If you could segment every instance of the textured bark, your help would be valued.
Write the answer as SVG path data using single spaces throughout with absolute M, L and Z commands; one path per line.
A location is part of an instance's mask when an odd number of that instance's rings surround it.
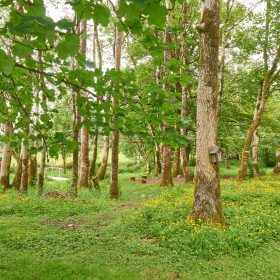
M 47 151 L 46 143 L 44 141 L 43 143 L 43 147 L 41 157 L 40 167 L 38 175 L 38 194 L 42 196 L 44 184 L 45 172 L 46 159 Z
M 64 152 L 62 153 L 63 165 L 63 173 L 66 174 L 67 172 L 66 157 L 66 153 Z
M 81 188 L 82 187 L 88 188 L 89 186 L 88 177 L 89 179 L 89 129 L 87 125 L 85 123 L 88 119 L 88 115 L 83 115 L 81 118 L 83 125 L 81 129 L 81 142 L 80 163 L 80 180 L 79 184 Z M 87 43 L 86 45 L 87 37 L 86 39 L 87 24 L 86 20 L 82 20 L 81 25 L 81 31 L 83 34 L 83 36 L 81 40 L 80 50 L 80 54 L 85 57 L 86 55 Z M 83 108 L 84 110 L 88 109 L 88 104 L 89 103 L 85 102 Z M 82 93 L 80 94 L 86 97 L 86 93 Z
M 197 129 L 196 140 L 196 172 L 195 179 L 194 202 L 189 218 L 195 220 L 200 220 L 207 222 L 218 224 L 223 224 L 224 220 L 220 195 L 220 181 L 218 164 L 209 162 L 209 147 L 217 145 L 217 97 L 218 61 L 219 39 L 219 20 L 220 5 L 219 0 L 208 0 L 202 3 L 202 12 L 201 21 L 196 25 L 197 29 L 200 34 L 200 50 L 199 73 L 199 80 L 197 102 L 197 121 L 196 125 Z
M 103 142 L 103 147 L 101 163 L 99 168 L 96 174 L 96 178 L 97 177 L 99 181 L 103 180 L 105 176 L 108 162 L 109 153 L 110 143 L 109 136 L 105 136 Z
M 29 162 L 29 173 L 28 178 L 29 182 L 28 183 L 30 187 L 34 187 L 36 183 L 37 177 L 37 156 L 36 154 L 31 156 L 30 155 Z
M 254 177 L 259 177 L 260 175 L 259 161 L 258 158 L 259 146 L 260 138 L 257 130 L 254 131 L 253 142 L 252 155 L 253 167 L 253 171 Z
M 95 173 L 97 157 L 98 147 L 98 133 L 96 130 L 96 134 L 94 138 L 94 139 L 93 156 L 89 171 L 89 178 L 92 178 L 93 177 Z
M 9 188 L 10 188 L 10 170 L 12 154 L 12 153 L 9 141 L 8 143 L 4 143 L 3 152 L 1 163 L 0 180 L 0 182 L 4 189 L 5 190 Z M 9 138 L 13 131 L 13 128 L 12 123 L 8 122 L 7 121 L 4 125 L 4 135 Z
M 173 186 L 172 174 L 171 169 L 171 160 L 172 150 L 171 145 L 167 145 L 165 144 L 163 145 L 162 146 L 162 171 L 161 175 L 160 186 L 163 187 Z
M 112 140 L 112 148 L 111 169 L 110 194 L 110 198 L 118 198 L 119 194 L 118 177 L 118 171 L 119 149 L 119 136 L 120 138 L 119 132 L 116 127 L 113 127 Z M 116 27 L 115 42 L 115 47 L 114 51 L 115 55 L 115 69 L 116 71 L 120 71 L 121 63 L 121 56 L 122 38 L 122 34 Z M 115 96 L 114 95 L 112 102 L 113 108 L 116 109 L 119 105 L 119 99 Z M 116 114 L 114 112 L 113 114 L 113 120 L 117 119 L 116 118 Z
M 276 162 L 275 166 L 273 170 L 273 174 L 280 174 L 280 150 L 276 151 Z

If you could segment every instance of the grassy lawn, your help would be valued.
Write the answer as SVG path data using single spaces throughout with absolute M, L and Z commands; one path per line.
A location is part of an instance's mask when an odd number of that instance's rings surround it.
M 218 229 L 210 225 L 195 224 L 186 219 L 192 202 L 193 185 L 179 186 L 169 189 L 161 189 L 156 185 L 145 185 L 129 181 L 130 173 L 122 172 L 121 177 L 121 198 L 117 201 L 109 201 L 107 192 L 108 178 L 102 184 L 102 190 L 81 190 L 77 199 L 56 199 L 44 197 L 38 198 L 35 190 L 31 190 L 27 196 L 21 196 L 12 191 L 0 195 L 0 279 L 152 279 L 280 279 L 280 177 L 265 176 L 257 180 L 249 180 L 241 184 L 233 180 L 222 179 L 222 198 L 227 224 L 225 228 Z M 69 181 L 58 182 L 48 179 L 46 183 L 47 189 L 66 190 Z M 141 173 L 135 175 L 140 177 Z

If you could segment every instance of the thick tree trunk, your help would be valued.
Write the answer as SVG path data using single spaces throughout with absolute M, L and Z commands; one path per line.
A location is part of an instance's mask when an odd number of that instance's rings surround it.
M 93 177 L 95 173 L 97 157 L 98 147 L 98 134 L 97 130 L 94 138 L 94 139 L 93 156 L 89 171 L 89 178 L 92 178 Z
M 197 29 L 200 34 L 200 51 L 199 74 L 199 81 L 197 101 L 197 117 L 196 152 L 196 168 L 194 198 L 194 203 L 189 218 L 195 220 L 220 224 L 224 223 L 221 200 L 220 199 L 220 181 L 218 164 L 210 162 L 209 157 L 209 148 L 217 145 L 217 97 L 218 61 L 219 39 L 219 26 L 220 0 L 207 0 L 202 3 L 202 14 L 201 21 L 196 25 Z
M 43 143 L 43 147 L 41 157 L 40 167 L 38 175 L 38 194 L 42 196 L 44 184 L 45 172 L 46 159 L 47 151 L 46 143 L 44 141 Z
M 112 149 L 111 168 L 111 172 L 110 193 L 110 198 L 118 198 L 119 194 L 118 177 L 118 171 L 119 149 L 119 139 L 120 135 L 118 130 L 115 126 L 113 129 L 112 142 Z M 122 33 L 118 31 L 120 30 L 116 27 L 115 44 L 115 69 L 116 71 L 120 71 L 121 65 L 121 58 L 122 38 Z M 114 111 L 119 106 L 119 100 L 115 95 L 112 102 L 113 108 Z M 115 111 L 113 114 L 113 119 L 116 119 L 117 115 L 116 117 Z
M 109 153 L 110 143 L 109 136 L 104 136 L 103 145 L 102 157 L 100 166 L 96 174 L 96 178 L 100 181 L 104 179 L 106 172 L 108 161 Z
M 273 170 L 273 174 L 280 174 L 280 150 L 276 151 L 276 161 L 275 166 Z
M 10 170 L 12 154 L 11 147 L 9 142 L 5 143 L 4 143 L 2 159 L 1 164 L 0 178 L 0 182 L 4 189 L 5 190 L 9 189 L 10 187 Z M 13 131 L 13 128 L 12 123 L 8 122 L 4 124 L 4 135 L 8 138 L 9 138 Z
M 172 150 L 171 145 L 164 144 L 163 146 L 162 144 L 162 171 L 161 175 L 160 186 L 163 187 L 173 186 L 172 174 L 171 169 L 171 160 Z
M 258 158 L 259 146 L 260 138 L 257 130 L 254 131 L 253 142 L 252 155 L 253 167 L 253 171 L 254 177 L 259 177 L 260 175 L 259 161 Z

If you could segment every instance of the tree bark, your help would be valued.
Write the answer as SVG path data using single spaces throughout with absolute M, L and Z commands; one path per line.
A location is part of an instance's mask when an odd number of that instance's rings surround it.
M 28 174 L 29 172 L 28 178 L 29 182 L 28 183 L 30 187 L 34 187 L 36 183 L 37 175 L 37 155 L 35 154 L 36 155 L 31 155 L 29 161 L 29 170 Z
M 93 156 L 92 161 L 90 167 L 89 174 L 89 178 L 92 178 L 93 177 L 95 173 L 97 157 L 98 147 L 98 132 L 96 129 L 96 133 L 94 139 L 94 141 Z
M 162 144 L 162 171 L 161 175 L 160 186 L 163 187 L 173 186 L 173 182 L 171 168 L 171 160 L 172 150 L 171 145 L 164 144 L 163 146 Z
M 45 141 L 43 141 L 43 147 L 41 155 L 41 159 L 39 172 L 38 177 L 38 194 L 42 196 L 44 184 L 45 173 L 46 157 L 47 153 L 47 149 Z
M 0 178 L 0 182 L 4 189 L 5 190 L 6 190 L 10 188 L 10 170 L 12 154 L 10 143 L 11 142 L 8 142 L 4 143 L 2 159 L 1 164 Z M 9 139 L 13 131 L 13 126 L 11 122 L 6 122 L 4 125 L 4 135 Z
M 15 176 L 12 183 L 13 188 L 18 189 L 16 190 L 20 190 L 21 179 L 22 173 L 22 161 L 20 156 L 19 156 L 15 159 L 17 159 L 17 168 Z
M 162 170 L 161 175 L 160 186 L 164 187 L 168 186 L 173 185 L 172 174 L 172 169 L 171 156 L 172 150 L 171 145 L 163 143 L 162 148 Z M 173 12 L 169 9 L 167 17 L 167 26 L 165 32 L 164 39 L 166 46 L 165 44 L 164 55 L 164 77 L 168 77 L 170 71 L 169 70 L 167 66 L 168 61 L 172 58 L 172 51 L 168 45 L 168 44 L 172 43 L 172 38 L 171 33 L 168 29 L 169 26 L 170 28 L 173 20 L 172 13 Z M 164 85 L 164 90 L 167 92 L 171 92 L 171 87 L 170 85 L 167 81 Z M 163 125 L 163 130 L 167 128 L 166 124 Z M 169 3 L 167 3 L 167 6 L 169 6 Z
M 21 155 L 22 169 L 21 176 L 20 191 L 23 193 L 27 193 L 28 187 L 28 179 L 29 161 L 29 138 L 30 120 L 28 119 L 24 130 L 24 134 L 25 138 L 22 142 L 21 147 Z
M 275 166 L 273 170 L 273 174 L 280 174 L 280 150 L 276 151 L 276 161 Z
M 190 64 L 189 59 L 189 51 L 187 43 L 188 34 L 187 33 L 189 23 L 188 20 L 188 5 L 187 0 L 184 0 L 182 6 L 182 24 L 184 31 L 182 34 L 182 58 L 184 63 L 185 69 L 181 69 L 181 75 L 185 74 L 190 76 L 189 68 Z M 187 147 L 180 147 L 181 167 L 182 171 L 186 183 L 192 181 L 194 176 L 192 171 L 189 168 L 189 155 L 190 145 L 187 145 Z M 181 115 L 182 119 L 186 119 L 187 115 L 187 110 L 188 98 L 190 89 L 190 85 L 182 85 L 182 101 Z M 187 128 L 183 127 L 181 130 L 181 136 L 187 136 L 188 132 Z M 184 70 L 187 73 L 183 73 Z
M 180 166 L 181 168 L 180 159 L 180 148 L 175 148 L 174 152 L 173 165 L 173 177 L 178 177 L 176 176 L 180 175 Z
M 161 168 L 160 153 L 160 145 L 159 143 L 155 143 L 155 167 L 154 174 L 155 176 L 159 176 L 159 175 L 161 172 Z
M 97 179 L 100 181 L 104 179 L 106 172 L 108 161 L 109 153 L 110 143 L 109 136 L 104 136 L 103 145 L 102 157 L 100 166 L 96 174 Z
M 112 138 L 112 149 L 111 168 L 111 172 L 110 193 L 110 198 L 118 198 L 119 194 L 118 177 L 118 171 L 119 149 L 119 131 L 114 125 L 113 129 Z M 120 30 L 116 27 L 115 42 L 115 69 L 116 71 L 120 71 L 121 63 L 121 57 L 122 37 L 122 33 L 118 31 Z M 112 101 L 113 109 L 114 111 L 119 105 L 119 99 L 115 96 L 114 96 Z M 115 111 L 113 114 L 113 122 L 117 117 Z
M 83 123 L 81 130 L 81 142 L 80 163 L 80 180 L 79 184 L 81 188 L 82 187 L 88 188 L 89 186 L 89 180 L 88 182 L 89 174 L 89 129 L 86 123 L 88 120 L 88 116 L 84 114 L 81 118 L 81 122 Z M 80 50 L 80 54 L 85 57 L 86 57 L 87 44 L 87 39 L 86 35 L 87 29 L 87 24 L 86 20 L 82 20 L 81 25 L 81 33 L 83 33 L 83 35 L 81 41 Z M 86 101 L 83 107 L 86 111 L 88 108 L 88 104 Z M 86 93 L 82 93 L 80 94 L 86 97 Z
M 220 197 L 220 181 L 218 164 L 210 162 L 209 157 L 209 149 L 213 146 L 217 146 L 217 100 L 218 60 L 219 42 L 220 4 L 220 0 L 209 0 L 202 2 L 202 13 L 200 22 L 195 26 L 200 34 L 200 50 L 199 73 L 199 80 L 197 102 L 197 120 L 196 125 L 197 129 L 196 136 L 196 171 L 195 180 L 194 201 L 192 209 L 190 213 L 189 218 L 196 221 L 200 220 L 211 223 L 220 224 L 224 224 L 224 219 Z
M 253 166 L 253 171 L 254 177 L 259 177 L 260 175 L 259 161 L 258 159 L 259 145 L 260 139 L 259 134 L 257 130 L 254 131 L 253 140 L 252 156 Z

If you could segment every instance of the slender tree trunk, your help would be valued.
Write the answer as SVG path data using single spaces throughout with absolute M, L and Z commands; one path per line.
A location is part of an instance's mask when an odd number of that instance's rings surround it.
M 82 187 L 88 188 L 89 186 L 88 177 L 89 179 L 89 129 L 86 123 L 88 120 L 88 116 L 84 114 L 81 118 L 83 125 L 81 129 L 81 151 L 80 156 L 81 160 L 80 169 L 80 180 L 79 184 L 81 188 Z M 81 31 L 83 34 L 83 36 L 81 40 L 80 53 L 81 55 L 85 57 L 86 56 L 87 44 L 87 39 L 86 34 L 87 28 L 87 24 L 86 20 L 82 20 L 81 25 Z M 88 108 L 88 104 L 86 101 L 83 107 L 86 111 Z M 86 97 L 86 93 L 81 93 L 82 95 Z
M 111 171 L 110 193 L 110 198 L 118 198 L 119 194 L 118 177 L 118 171 L 119 149 L 119 137 L 120 137 L 118 129 L 115 127 L 113 128 L 112 143 L 112 150 Z M 115 44 L 115 69 L 116 71 L 120 71 L 121 63 L 121 56 L 122 38 L 122 34 L 116 27 Z M 118 98 L 114 96 L 112 103 L 114 112 L 115 110 L 119 105 L 119 100 Z M 113 118 L 113 119 L 117 119 L 116 118 L 115 112 Z
M 196 27 L 200 35 L 200 50 L 199 73 L 199 81 L 197 101 L 197 109 L 196 160 L 196 171 L 194 197 L 194 203 L 189 218 L 195 220 L 201 220 L 205 222 L 210 222 L 219 224 L 223 224 L 224 220 L 222 208 L 222 204 L 220 198 L 220 181 L 218 164 L 209 161 L 209 148 L 217 145 L 217 104 L 218 56 L 219 46 L 220 0 L 207 0 L 202 3 L 201 12 L 202 10 L 201 20 Z
M 24 134 L 25 138 L 21 145 L 21 155 L 22 169 L 21 178 L 20 191 L 23 193 L 27 193 L 28 187 L 28 179 L 29 161 L 29 134 L 30 124 L 28 119 L 24 130 Z
M 38 177 L 38 194 L 42 196 L 44 184 L 45 172 L 46 159 L 47 151 L 46 143 L 44 141 L 43 143 L 43 147 L 41 155 L 41 159 L 39 172 Z
M 97 157 L 98 147 L 98 132 L 96 129 L 96 133 L 94 139 L 94 141 L 93 156 L 92 161 L 90 167 L 89 174 L 89 178 L 92 178 L 93 177 L 95 173 Z
M 22 160 L 20 155 L 17 159 L 17 168 L 15 176 L 12 183 L 13 188 L 18 189 L 16 190 L 20 190 L 21 179 L 22 173 Z
M 258 159 L 259 145 L 260 139 L 259 134 L 257 130 L 254 131 L 253 142 L 252 155 L 253 165 L 253 169 L 254 177 L 259 177 L 260 175 L 259 161 Z
M 172 169 L 171 156 L 172 150 L 171 145 L 167 144 L 163 144 L 162 147 L 162 170 L 161 175 L 160 186 L 164 187 L 168 186 L 173 185 L 172 174 Z M 172 57 L 172 51 L 168 45 L 172 42 L 172 37 L 170 32 L 168 29 L 169 26 L 170 28 L 173 20 L 172 13 L 173 12 L 169 9 L 167 17 L 167 27 L 165 31 L 164 40 L 166 45 L 164 51 L 164 62 L 165 68 L 164 75 L 166 78 L 170 74 L 167 66 L 168 60 L 169 62 Z M 171 91 L 171 87 L 169 83 L 167 81 L 164 86 L 164 89 L 167 93 Z M 167 124 L 163 124 L 163 129 L 167 128 Z M 170 3 L 167 3 L 168 7 Z
M 276 151 L 276 162 L 275 166 L 273 170 L 273 174 L 280 174 L 280 150 Z
M 63 173 L 66 174 L 67 172 L 66 157 L 66 153 L 64 152 L 62 153 L 63 165 Z
M 176 148 L 174 151 L 173 167 L 173 177 L 178 177 L 176 176 L 180 175 L 180 166 L 181 168 L 180 159 L 180 148 Z
M 103 145 L 102 157 L 100 166 L 96 174 L 97 179 L 100 181 L 104 179 L 107 167 L 109 154 L 110 143 L 109 136 L 104 136 Z
M 155 169 L 154 174 L 155 176 L 159 176 L 159 175 L 161 172 L 161 168 L 160 153 L 160 145 L 159 143 L 155 143 Z
M 4 143 L 2 159 L 1 164 L 0 178 L 0 182 L 4 189 L 5 190 L 9 189 L 10 187 L 10 170 L 12 154 L 11 147 L 9 142 L 5 142 L 7 143 Z M 8 138 L 9 138 L 13 131 L 13 126 L 11 122 L 6 122 L 4 125 L 4 135 Z
M 189 24 L 188 19 L 188 5 L 187 0 L 184 0 L 182 6 L 182 25 L 184 29 L 184 31 L 182 35 L 182 56 L 185 68 L 185 70 L 181 69 L 181 75 L 185 74 L 190 75 L 189 70 L 189 50 L 187 44 L 187 40 L 188 36 L 187 32 Z M 181 167 L 183 175 L 186 183 L 192 181 L 194 176 L 192 171 L 189 168 L 189 151 L 190 149 L 189 144 L 187 147 L 183 147 L 180 149 L 181 163 Z M 187 108 L 189 92 L 189 85 L 182 85 L 182 102 L 181 115 L 182 119 L 186 119 L 187 115 Z M 182 127 L 184 128 L 181 128 L 181 135 L 183 136 L 187 136 L 188 132 L 186 127 Z M 184 70 L 187 73 L 183 73 Z

